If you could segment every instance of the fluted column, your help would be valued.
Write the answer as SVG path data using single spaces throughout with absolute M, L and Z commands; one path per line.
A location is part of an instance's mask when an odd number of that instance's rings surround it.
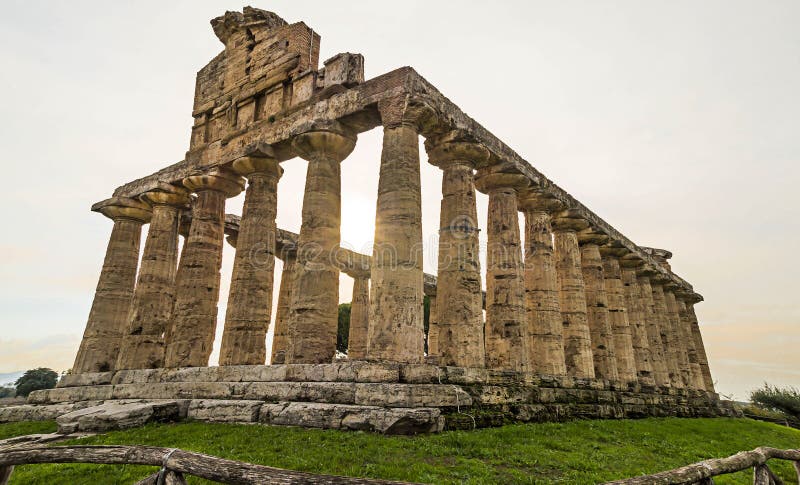
M 477 216 L 473 170 L 488 160 L 489 152 L 482 145 L 436 138 L 427 140 L 426 145 L 430 162 L 443 170 L 439 238 L 437 285 L 438 305 L 437 311 L 438 353 L 440 365 L 467 367 L 484 367 L 484 338 Z
M 429 299 L 429 314 L 428 325 L 429 323 L 427 338 L 427 356 L 436 358 L 436 363 L 438 363 L 438 334 L 437 301 L 437 293 L 427 295 Z
M 159 183 L 158 188 L 147 192 L 141 196 L 142 200 L 153 206 L 153 212 L 143 253 L 127 331 L 123 339 L 116 365 L 117 369 L 163 368 L 165 352 L 164 334 L 171 322 L 175 295 L 175 277 L 177 269 L 178 245 L 178 232 L 181 213 L 188 208 L 190 194 L 186 190 L 167 183 Z
M 692 373 L 689 358 L 691 337 L 687 328 L 682 325 L 676 298 L 673 291 L 675 287 L 672 283 L 664 284 L 663 290 L 667 313 L 674 336 L 673 343 L 674 350 L 676 355 L 681 379 L 684 387 L 687 388 L 692 388 Z
M 695 297 L 686 301 L 687 311 L 691 326 L 695 345 L 698 355 L 698 359 L 703 378 L 705 390 L 709 392 L 715 392 L 713 380 L 710 370 L 709 364 L 697 316 L 693 305 L 698 301 L 702 301 L 702 297 Z
M 674 296 L 678 312 L 679 320 L 690 369 L 690 382 L 689 387 L 696 389 L 705 389 L 705 383 L 700 365 L 691 323 L 686 305 L 682 295 L 685 291 L 678 289 Z
M 219 359 L 220 365 L 260 365 L 266 362 L 266 335 L 271 317 L 276 236 L 277 188 L 278 181 L 283 171 L 273 156 L 247 156 L 233 161 L 232 168 L 237 174 L 245 176 L 248 180 L 236 248 Z
M 581 255 L 576 231 L 586 229 L 589 225 L 582 219 L 566 212 L 553 219 L 554 241 L 554 253 L 556 257 L 556 266 L 560 288 L 560 301 L 562 317 L 566 368 L 569 376 L 595 378 L 591 336 L 588 321 L 585 287 L 581 265 Z
M 649 345 L 648 332 L 643 302 L 641 298 L 637 277 L 637 268 L 644 264 L 641 260 L 626 252 L 620 256 L 621 275 L 627 313 L 631 328 L 632 340 L 637 377 L 640 384 L 647 386 L 654 386 L 655 382 L 651 351 Z
M 655 275 L 650 278 L 653 301 L 654 316 L 659 325 L 664 350 L 665 360 L 672 387 L 679 388 L 685 388 L 681 372 L 680 360 L 677 347 L 678 341 L 675 328 L 668 312 L 664 295 L 663 280 L 659 275 Z
M 394 113 L 401 108 L 390 104 L 381 110 L 384 127 L 377 201 L 374 246 L 371 270 L 370 321 L 367 356 L 371 360 L 416 363 L 424 361 L 424 299 L 423 286 L 420 167 L 418 125 Z
M 207 366 L 216 330 L 220 281 L 220 270 L 224 240 L 225 199 L 240 193 L 244 188 L 244 179 L 221 169 L 214 169 L 210 172 L 194 174 L 184 179 L 183 184 L 198 195 L 193 204 L 191 225 L 177 273 L 176 296 L 171 331 L 167 331 L 165 367 L 190 367 Z
M 506 369 L 518 371 L 529 371 L 529 333 L 525 307 L 524 274 L 519 229 L 517 191 L 527 186 L 527 179 L 519 174 L 480 170 L 476 182 L 477 187 L 489 195 L 487 230 L 488 245 L 487 253 L 485 348 L 486 367 L 494 369 Z
M 607 299 L 608 316 L 613 336 L 617 368 L 619 379 L 623 382 L 635 382 L 638 378 L 637 368 L 633 340 L 634 332 L 629 317 L 629 313 L 626 303 L 626 296 L 623 284 L 619 258 L 620 252 L 618 248 L 606 246 L 599 249 L 602 255 L 604 282 Z
M 642 266 L 639 270 L 637 278 L 637 284 L 639 292 L 639 297 L 642 304 L 643 316 L 646 324 L 654 379 L 657 386 L 664 387 L 671 387 L 672 383 L 668 366 L 666 350 L 662 338 L 661 319 L 657 317 L 654 305 L 653 293 L 649 276 L 653 271 Z
M 364 275 L 354 275 L 352 299 L 351 305 L 348 344 L 348 359 L 353 360 L 366 359 L 369 321 L 369 274 Z
M 608 242 L 608 237 L 597 233 L 590 228 L 578 234 L 581 253 L 581 265 L 584 282 L 587 308 L 587 318 L 591 336 L 592 352 L 596 377 L 613 381 L 619 381 L 617 366 L 614 336 L 608 312 L 608 298 L 606 292 L 604 270 L 599 245 Z
M 271 359 L 271 364 L 282 364 L 286 363 L 286 353 L 289 346 L 288 319 L 291 307 L 292 295 L 296 271 L 296 251 L 284 251 L 282 256 L 283 266 L 280 283 L 273 336 Z
M 308 164 L 302 212 L 302 223 L 298 242 L 297 263 L 288 330 L 290 336 L 285 363 L 332 363 L 335 354 L 338 322 L 339 280 L 340 271 L 336 263 L 336 255 L 340 242 L 341 206 L 341 162 L 354 150 L 356 139 L 336 124 L 327 128 L 308 132 L 295 137 L 292 143 L 294 149 Z
M 559 297 L 559 289 L 553 251 L 551 213 L 561 208 L 561 204 L 541 194 L 526 191 L 520 199 L 520 205 L 525 217 L 525 238 L 524 269 L 525 305 L 528 328 L 529 362 L 532 372 L 551 375 L 566 375 L 566 367 L 564 354 L 563 327 Z
M 148 205 L 138 200 L 120 197 L 115 197 L 93 205 L 92 210 L 100 213 L 114 221 L 95 295 L 81 343 L 72 369 L 73 373 L 102 372 L 113 370 L 116 362 L 122 337 L 127 328 L 137 271 L 142 224 L 150 220 L 151 210 Z

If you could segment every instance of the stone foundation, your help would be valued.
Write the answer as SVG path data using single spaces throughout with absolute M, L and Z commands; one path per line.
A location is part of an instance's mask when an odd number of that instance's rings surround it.
M 734 408 L 715 394 L 699 390 L 661 388 L 563 376 L 550 376 L 475 368 L 441 367 L 424 364 L 395 364 L 354 361 L 329 364 L 297 364 L 136 370 L 64 376 L 56 389 L 31 392 L 26 405 L 0 408 L 0 422 L 58 418 L 59 424 L 67 432 L 92 430 L 92 422 L 102 423 L 102 430 L 156 420 L 188 418 L 208 422 L 255 422 L 277 425 L 347 429 L 407 434 L 500 425 L 512 422 L 549 421 L 589 418 L 637 418 L 655 416 L 704 417 L 737 415 Z M 111 424 L 116 418 L 120 425 Z

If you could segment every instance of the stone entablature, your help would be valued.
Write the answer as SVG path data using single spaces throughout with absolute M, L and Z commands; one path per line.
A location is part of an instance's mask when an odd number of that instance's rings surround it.
M 671 272 L 669 251 L 638 246 L 547 178 L 462 111 L 412 69 L 407 67 L 364 81 L 362 55 L 342 53 L 318 65 L 320 36 L 302 22 L 289 24 L 272 13 L 248 7 L 214 19 L 211 26 L 226 48 L 197 74 L 192 136 L 185 160 L 116 189 L 112 197 L 91 207 L 115 221 L 90 317 L 73 371 L 78 382 L 98 372 L 138 372 L 130 369 L 207 367 L 217 321 L 221 258 L 225 236 L 236 252 L 218 369 L 197 372 L 221 373 L 264 363 L 273 294 L 278 294 L 271 364 L 310 365 L 320 373 L 335 360 L 339 272 L 354 278 L 349 357 L 404 369 L 436 369 L 437 383 L 444 369 L 457 368 L 479 373 L 486 385 L 498 371 L 528 385 L 555 374 L 562 382 L 606 382 L 612 391 L 670 395 L 672 391 L 713 393 L 713 384 L 693 305 L 703 300 L 686 281 Z M 340 247 L 342 162 L 352 152 L 361 132 L 383 126 L 373 255 L 363 255 Z M 429 162 L 443 170 L 438 275 L 423 273 L 419 136 L 424 136 Z M 300 234 L 293 234 L 274 225 L 282 163 L 297 156 L 308 161 Z M 489 195 L 487 268 L 480 268 L 476 190 Z M 246 190 L 242 217 L 225 213 L 225 201 Z M 284 261 L 280 289 L 272 289 L 275 257 Z M 141 227 L 149 223 L 142 265 L 137 266 Z M 430 330 L 423 331 L 423 297 L 430 297 Z M 110 388 L 95 381 L 85 392 L 102 394 Z M 520 213 L 525 216 L 525 248 L 518 228 Z M 180 262 L 177 258 L 179 235 L 184 236 Z M 169 383 L 169 371 L 153 373 Z M 423 388 L 413 387 L 403 391 L 413 395 Z M 275 367 L 267 373 L 301 367 Z M 424 367 L 427 363 L 454 367 Z

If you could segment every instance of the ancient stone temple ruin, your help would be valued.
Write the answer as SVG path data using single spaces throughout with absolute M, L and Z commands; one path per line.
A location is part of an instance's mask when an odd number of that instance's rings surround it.
M 303 22 L 290 24 L 271 12 L 249 8 L 217 17 L 210 23 L 225 49 L 197 73 L 190 144 L 184 160 L 117 188 L 109 198 L 91 206 L 113 223 L 102 272 L 74 366 L 55 389 L 32 393 L 28 405 L 5 409 L 0 419 L 23 416 L 58 416 L 63 428 L 77 429 L 101 422 L 121 409 L 133 409 L 144 419 L 165 415 L 215 421 L 241 421 L 406 433 L 574 417 L 711 416 L 733 413 L 715 394 L 694 305 L 703 298 L 669 268 L 670 251 L 638 246 L 550 180 L 465 113 L 411 68 L 404 67 L 365 81 L 362 55 L 342 52 L 318 65 L 320 36 Z M 340 248 L 341 167 L 362 133 L 380 126 L 383 132 L 375 226 L 374 251 L 368 256 Z M 443 170 L 437 275 L 423 273 L 419 136 L 423 136 L 428 161 Z M 297 235 L 276 227 L 277 189 L 284 164 L 298 157 L 308 161 L 300 231 Z M 354 278 L 348 356 L 335 358 L 340 271 Z M 225 319 L 217 322 L 221 257 L 226 238 L 236 251 Z M 477 227 L 476 190 L 489 195 L 487 227 Z M 223 326 L 219 366 L 208 366 L 217 324 Z M 241 217 L 225 213 L 226 199 L 246 191 Z M 278 293 L 270 362 L 265 344 L 274 294 Z M 485 269 L 479 266 L 478 230 L 489 235 Z M 273 288 L 275 257 L 283 261 L 279 288 Z M 430 299 L 430 329 L 425 333 L 423 300 Z M 524 217 L 524 240 L 519 231 L 519 217 Z

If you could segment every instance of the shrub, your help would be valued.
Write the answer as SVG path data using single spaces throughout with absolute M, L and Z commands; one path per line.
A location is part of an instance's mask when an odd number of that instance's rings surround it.
M 55 388 L 58 378 L 58 374 L 54 371 L 48 368 L 38 368 L 27 371 L 15 382 L 17 396 L 27 397 L 32 392 L 36 390 Z
M 783 388 L 779 388 L 765 383 L 763 387 L 751 392 L 750 400 L 763 408 L 781 412 L 789 416 L 800 419 L 800 392 L 796 389 L 791 387 Z

